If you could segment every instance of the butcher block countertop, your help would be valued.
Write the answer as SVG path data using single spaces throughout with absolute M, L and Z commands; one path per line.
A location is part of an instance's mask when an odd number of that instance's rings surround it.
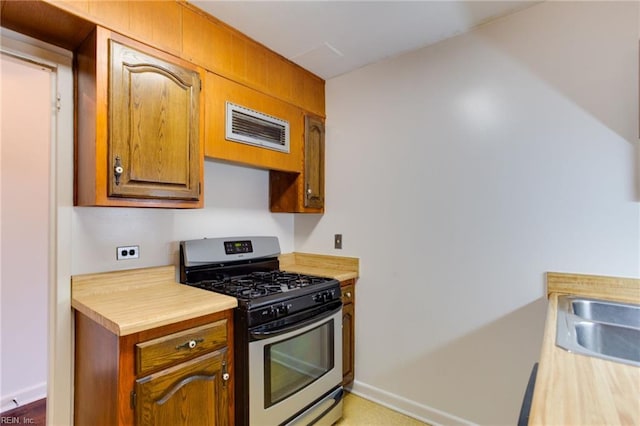
M 568 352 L 555 345 L 556 336 L 557 303 L 559 294 L 573 294 L 582 296 L 636 303 L 640 303 L 640 279 L 622 278 L 554 273 L 547 273 L 547 285 L 549 304 L 543 342 L 529 420 L 529 425 L 640 425 L 640 368 L 633 366 Z
M 280 269 L 284 271 L 303 274 L 334 278 L 340 281 L 345 281 L 351 279 L 355 279 L 359 277 L 359 258 L 293 252 L 293 253 L 283 254 L 279 256 Z
M 238 305 L 235 298 L 181 284 L 176 282 L 175 265 L 72 276 L 72 307 L 117 335 L 122 336 L 177 322 L 234 308 Z

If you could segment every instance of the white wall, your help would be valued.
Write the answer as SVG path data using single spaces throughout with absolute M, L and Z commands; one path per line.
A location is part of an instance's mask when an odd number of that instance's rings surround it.
M 51 91 L 52 79 L 51 70 L 1 54 L 1 97 L 2 123 L 0 141 L 1 158 L 0 217 L 1 252 L 0 281 L 0 411 L 15 408 L 14 398 L 19 404 L 28 403 L 46 396 L 47 376 L 47 340 L 49 257 L 49 197 L 50 173 L 49 162 L 52 108 Z
M 640 214 L 634 183 L 638 122 L 638 2 L 545 2 L 445 42 L 343 75 L 327 82 L 326 215 L 298 217 L 295 222 L 295 250 L 361 257 L 361 267 L 356 310 L 356 391 L 437 423 L 515 424 L 531 366 L 538 358 L 546 309 L 544 271 L 558 271 L 640 277 Z M 343 233 L 343 251 L 332 250 L 333 233 Z
M 193 210 L 130 208 L 76 207 L 73 214 L 72 274 L 78 274 L 172 264 L 179 266 L 178 244 L 180 240 L 214 237 L 257 235 L 278 235 L 282 253 L 293 251 L 293 214 L 273 214 L 269 212 L 268 198 L 269 194 L 267 171 L 207 160 L 205 164 L 205 208 Z M 116 261 L 116 247 L 125 245 L 140 245 L 140 259 Z

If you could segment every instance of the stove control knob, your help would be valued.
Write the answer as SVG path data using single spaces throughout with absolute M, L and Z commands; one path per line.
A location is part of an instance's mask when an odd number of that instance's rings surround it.
M 288 314 L 288 306 L 284 305 L 282 305 L 276 308 L 277 312 L 277 316 L 284 316 Z

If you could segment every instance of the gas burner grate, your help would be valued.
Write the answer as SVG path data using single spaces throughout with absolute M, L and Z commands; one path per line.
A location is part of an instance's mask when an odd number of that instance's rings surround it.
M 217 276 L 212 280 L 204 280 L 194 285 L 200 288 L 225 294 L 239 298 L 246 299 L 254 299 L 274 294 L 282 293 L 323 283 L 330 279 L 286 272 L 275 270 L 270 271 L 264 271 L 252 272 L 246 275 L 233 277 L 225 276 Z

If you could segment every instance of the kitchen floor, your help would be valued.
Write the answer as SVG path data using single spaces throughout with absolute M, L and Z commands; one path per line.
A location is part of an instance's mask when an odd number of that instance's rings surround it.
M 427 424 L 363 398 L 347 392 L 344 399 L 342 419 L 335 423 L 336 426 L 358 426 L 381 425 L 389 426 L 393 425 L 414 426 L 423 426 Z

